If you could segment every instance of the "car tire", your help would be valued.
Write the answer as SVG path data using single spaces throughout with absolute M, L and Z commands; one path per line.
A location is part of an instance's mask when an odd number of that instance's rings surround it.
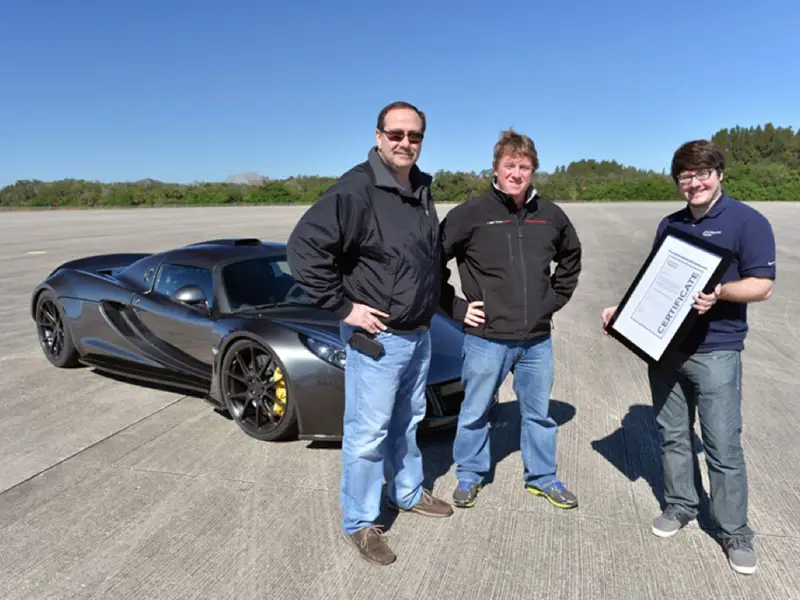
M 226 350 L 221 364 L 220 383 L 220 394 L 231 417 L 246 434 L 261 441 L 282 441 L 296 439 L 298 429 L 296 407 L 291 397 L 292 387 L 282 363 L 274 352 L 259 342 L 249 339 L 242 339 L 235 342 Z
M 35 311 L 35 317 L 38 340 L 45 356 L 52 365 L 59 368 L 75 368 L 80 366 L 79 353 L 74 343 L 64 310 L 56 295 L 51 290 L 47 290 L 38 295 Z

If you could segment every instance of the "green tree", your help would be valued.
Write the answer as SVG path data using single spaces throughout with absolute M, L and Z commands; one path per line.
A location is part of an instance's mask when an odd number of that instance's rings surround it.
M 262 185 L 255 185 L 247 187 L 244 194 L 245 202 L 259 204 L 291 204 L 297 202 L 300 196 L 299 191 L 294 187 L 278 181 L 270 181 Z
M 283 180 L 271 181 L 264 177 L 234 177 L 225 182 L 179 184 L 147 179 L 134 182 L 104 183 L 74 179 L 45 182 L 38 180 L 21 180 L 0 189 L 0 207 L 140 206 L 200 204 L 275 204 L 314 203 L 337 179 L 333 177 L 299 175 Z M 800 131 L 767 123 L 753 127 L 738 126 L 719 130 L 711 138 L 723 148 L 727 164 L 725 184 L 728 193 L 743 200 L 800 200 Z M 640 169 L 612 160 L 583 159 L 554 167 L 553 173 L 536 173 L 535 184 L 541 194 L 558 201 L 671 200 L 679 197 L 673 182 L 665 173 Z M 434 175 L 432 192 L 436 203 L 458 203 L 489 189 L 492 173 L 490 168 L 476 172 L 439 170 Z

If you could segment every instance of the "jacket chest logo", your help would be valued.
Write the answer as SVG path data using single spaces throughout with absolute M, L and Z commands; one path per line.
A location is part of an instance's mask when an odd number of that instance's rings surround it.
M 496 220 L 488 221 L 484 224 L 489 225 L 508 224 L 513 223 L 513 220 L 509 219 L 503 220 Z M 524 221 L 525 223 L 540 224 L 547 224 L 548 221 L 540 219 L 525 219 Z

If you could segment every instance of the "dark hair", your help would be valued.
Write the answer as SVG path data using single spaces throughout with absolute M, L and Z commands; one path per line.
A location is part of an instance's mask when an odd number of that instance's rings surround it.
M 379 131 L 383 131 L 385 124 L 386 115 L 392 110 L 401 108 L 414 110 L 419 115 L 422 121 L 422 133 L 424 133 L 426 129 L 426 118 L 424 113 L 415 106 L 407 102 L 401 101 L 396 101 L 384 107 L 379 113 L 377 121 L 377 128 Z
M 493 160 L 495 167 L 506 153 L 513 155 L 521 155 L 530 158 L 534 172 L 539 168 L 538 154 L 533 141 L 529 136 L 517 133 L 512 127 L 502 132 L 499 139 L 494 148 Z
M 682 144 L 675 153 L 672 160 L 671 173 L 673 180 L 677 183 L 679 174 L 686 170 L 716 169 L 720 175 L 725 169 L 725 157 L 720 147 L 712 141 L 706 140 L 695 140 Z

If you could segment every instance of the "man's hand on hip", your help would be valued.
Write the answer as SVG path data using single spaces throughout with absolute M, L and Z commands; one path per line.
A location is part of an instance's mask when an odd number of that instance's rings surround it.
M 469 326 L 477 327 L 485 323 L 485 314 L 482 308 L 484 304 L 482 301 L 476 301 L 469 303 L 467 311 L 463 322 Z
M 389 318 L 389 315 L 376 309 L 370 307 L 366 305 L 357 303 L 353 303 L 353 307 L 351 311 L 344 321 L 348 325 L 362 328 L 368 332 L 375 334 L 388 328 L 376 317 L 381 316 L 385 318 Z

